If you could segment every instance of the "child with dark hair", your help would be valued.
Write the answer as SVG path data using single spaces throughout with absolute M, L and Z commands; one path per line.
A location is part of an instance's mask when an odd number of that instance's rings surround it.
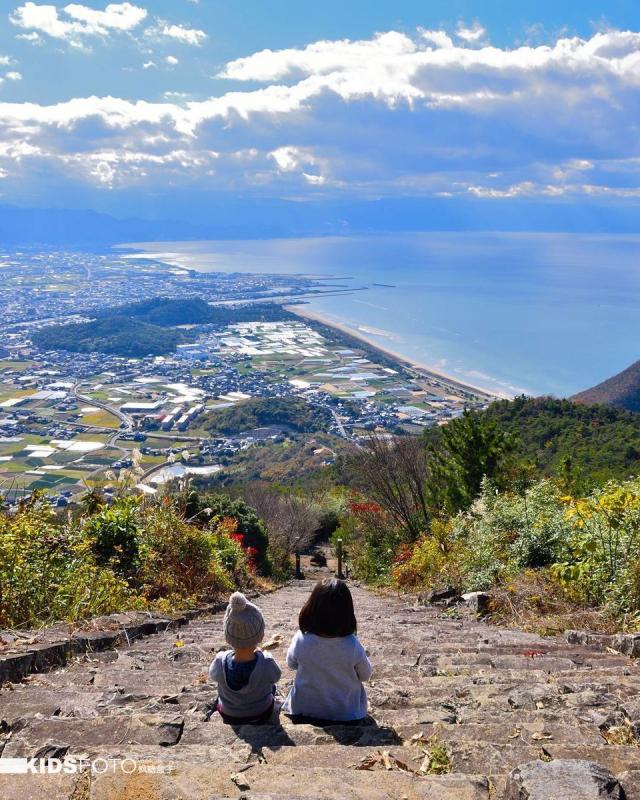
M 287 665 L 296 672 L 293 685 L 282 709 L 296 721 L 335 722 L 355 722 L 367 716 L 367 696 L 363 683 L 371 677 L 372 668 L 364 649 L 356 635 L 357 626 L 352 597 L 345 582 L 335 579 L 328 579 L 317 583 L 299 615 L 299 630 L 293 638 L 287 654 Z

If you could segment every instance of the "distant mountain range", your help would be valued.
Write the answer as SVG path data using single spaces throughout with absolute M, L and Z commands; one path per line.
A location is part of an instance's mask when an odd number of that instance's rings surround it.
M 631 411 L 640 411 L 640 359 L 621 372 L 593 387 L 575 395 L 570 399 L 575 402 L 587 405 L 609 405 Z
M 637 233 L 640 229 L 634 206 L 605 207 L 544 203 L 523 199 L 496 206 L 494 202 L 455 198 L 401 197 L 363 198 L 359 197 L 319 198 L 311 202 L 299 202 L 292 198 L 214 195 L 203 197 L 176 192 L 169 207 L 156 208 L 154 213 L 163 218 L 139 218 L 127 215 L 146 213 L 148 205 L 124 201 L 116 216 L 91 210 L 25 208 L 0 204 L 0 242 L 6 246 L 37 246 L 96 247 L 129 242 L 222 239 L 249 239 L 428 231 L 588 233 Z
M 89 210 L 43 209 L 20 208 L 11 206 L 0 206 L 0 242 L 5 246 L 45 245 L 50 246 L 101 246 L 132 241 L 157 241 L 181 239 L 196 239 L 204 237 L 207 232 L 204 228 L 184 222 L 132 219 L 119 219 L 109 215 Z

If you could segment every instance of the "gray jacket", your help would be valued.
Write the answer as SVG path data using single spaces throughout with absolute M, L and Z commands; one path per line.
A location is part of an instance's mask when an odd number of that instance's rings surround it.
M 281 676 L 281 670 L 277 663 L 269 653 L 257 652 L 257 662 L 250 676 L 248 684 L 240 690 L 232 690 L 227 684 L 224 664 L 228 651 L 224 651 L 217 654 L 209 669 L 209 676 L 212 681 L 217 683 L 219 702 L 222 711 L 226 715 L 239 718 L 259 716 L 269 708 L 273 702 L 273 692 L 274 686 Z

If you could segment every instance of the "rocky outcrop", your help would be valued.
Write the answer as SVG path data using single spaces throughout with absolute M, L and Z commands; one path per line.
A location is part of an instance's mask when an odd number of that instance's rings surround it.
M 617 652 L 622 653 L 632 658 L 636 658 L 640 657 L 640 634 L 598 634 L 585 631 L 567 630 L 565 634 L 566 641 L 570 644 L 579 644 L 603 650 L 608 648 Z
M 599 764 L 587 761 L 558 759 L 550 762 L 533 761 L 519 767 L 510 774 L 507 785 L 505 800 L 576 800 L 602 800 L 606 798 L 613 800 L 625 800 L 623 792 L 617 779 L 606 769 Z
M 210 712 L 215 690 L 207 682 L 207 666 L 223 643 L 221 614 L 204 614 L 177 629 L 159 627 L 157 634 L 137 639 L 122 634 L 122 623 L 109 632 L 118 638 L 106 650 L 84 648 L 48 670 L 5 685 L 0 691 L 0 797 L 9 800 L 114 800 L 213 800 L 219 798 L 326 800 L 508 800 L 606 797 L 639 800 L 640 670 L 636 662 L 598 642 L 542 638 L 533 634 L 489 626 L 468 611 L 423 605 L 411 599 L 376 595 L 356 586 L 353 590 L 361 638 L 375 666 L 369 692 L 371 718 L 357 726 L 292 725 L 284 716 L 270 725 L 231 728 Z M 296 626 L 298 612 L 313 584 L 309 581 L 297 581 L 259 600 L 268 623 L 267 644 L 284 669 L 279 692 L 285 694 L 293 676 L 284 663 L 287 643 Z M 92 774 L 2 775 L 4 758 L 105 759 L 109 769 Z M 566 789 L 568 774 L 576 787 L 597 778 L 609 794 L 577 794 Z M 37 643 L 10 642 L 17 656 L 35 652 Z

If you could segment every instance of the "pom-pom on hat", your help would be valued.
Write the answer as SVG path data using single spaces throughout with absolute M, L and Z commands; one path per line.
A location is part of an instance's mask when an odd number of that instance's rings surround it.
M 224 617 L 223 628 L 226 641 L 233 648 L 255 647 L 263 640 L 265 624 L 261 610 L 255 605 L 248 601 L 244 594 L 236 592 L 231 595 Z

